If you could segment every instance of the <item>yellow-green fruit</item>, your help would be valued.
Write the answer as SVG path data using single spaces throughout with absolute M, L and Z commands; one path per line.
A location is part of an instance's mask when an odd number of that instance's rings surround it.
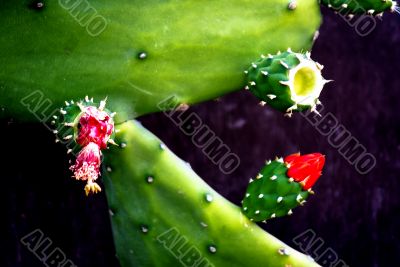
M 312 110 L 319 103 L 318 99 L 325 83 L 329 82 L 323 78 L 321 72 L 323 66 L 313 61 L 310 57 L 309 53 L 303 54 L 295 53 L 288 49 L 288 51 L 274 55 L 263 56 L 259 60 L 251 64 L 250 68 L 246 72 L 248 84 L 245 88 L 251 91 L 256 97 L 260 99 L 262 104 L 266 103 L 278 110 L 285 112 L 289 115 L 294 111 L 300 111 L 311 108 Z

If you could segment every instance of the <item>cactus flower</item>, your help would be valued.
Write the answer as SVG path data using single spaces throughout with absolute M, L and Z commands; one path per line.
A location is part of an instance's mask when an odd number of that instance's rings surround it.
M 79 120 L 79 131 L 78 136 L 76 142 L 82 146 L 85 146 L 91 142 L 95 143 L 102 149 L 107 148 L 107 144 L 114 129 L 114 123 L 112 117 L 105 111 L 103 111 L 101 107 L 87 106 L 84 110 Z
M 296 153 L 286 157 L 284 160 L 288 168 L 287 175 L 292 178 L 297 182 L 301 184 L 304 190 L 310 189 L 315 183 L 321 175 L 321 172 L 325 162 L 325 156 L 319 153 L 315 153 L 303 155 L 300 155 L 300 153 Z
M 87 181 L 87 185 L 85 187 L 85 192 L 87 196 L 91 193 L 96 193 L 102 190 L 100 187 L 95 181 L 99 177 L 100 173 L 101 156 L 101 152 L 99 147 L 95 142 L 91 142 L 85 146 L 79 153 L 76 159 L 75 164 L 70 167 L 70 170 L 74 172 L 74 177 L 78 180 Z

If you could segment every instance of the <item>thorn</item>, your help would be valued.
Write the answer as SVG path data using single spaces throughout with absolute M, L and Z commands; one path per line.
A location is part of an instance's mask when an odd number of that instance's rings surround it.
M 267 94 L 267 97 L 272 100 L 276 98 L 277 96 L 273 94 Z
M 77 105 L 80 109 L 83 113 L 85 110 L 85 108 L 83 104 L 79 102 L 78 101 Z
M 243 210 L 245 211 L 249 208 L 246 207 L 244 207 Z
M 266 71 L 261 71 L 261 72 L 264 76 L 268 76 L 268 72 Z
M 65 140 L 68 140 L 72 138 L 74 136 L 72 135 L 68 135 L 62 138 Z
M 290 47 L 287 49 L 287 52 L 292 53 L 293 52 Z M 293 2 L 292 0 L 291 2 Z
M 274 212 L 271 216 L 271 218 L 275 218 L 276 216 L 276 214 Z
M 289 216 L 293 214 L 293 211 L 290 209 L 287 214 L 289 215 Z
M 110 112 L 110 117 L 113 118 L 117 113 L 116 112 L 112 112 L 111 114 Z
M 74 123 L 65 122 L 64 125 L 65 126 L 69 127 L 73 127 L 74 125 Z
M 264 197 L 264 195 L 263 194 L 259 194 L 258 198 L 260 198 L 260 199 Z
M 294 178 L 290 177 L 289 180 L 290 183 L 294 182 Z
M 67 101 L 65 101 L 66 106 L 69 106 L 71 104 Z
M 89 99 L 87 95 L 85 97 L 85 102 L 89 102 Z
M 70 154 L 73 150 L 72 149 L 68 149 L 67 152 L 67 154 Z
M 268 160 L 264 163 L 266 163 L 266 165 L 268 165 L 273 161 L 270 160 Z
M 316 62 L 317 67 L 320 71 L 323 70 L 324 66 L 325 65 L 319 64 L 321 63 Z
M 100 102 L 98 109 L 101 111 L 103 111 L 106 105 L 107 97 L 103 100 L 101 101 Z
M 244 88 L 245 90 L 249 90 L 250 89 L 249 86 L 246 85 Z
M 368 15 L 374 15 L 372 14 L 376 11 L 373 9 L 371 9 L 367 11 Z
M 264 101 L 260 101 L 259 104 L 261 106 L 265 106 L 266 104 L 266 102 Z
M 283 201 L 283 197 L 281 196 L 280 195 L 277 199 L 277 203 L 281 203 Z
M 311 195 L 314 195 L 315 193 L 311 188 L 307 190 Z
M 64 110 L 62 109 L 61 109 L 60 108 L 60 113 L 64 115 L 68 113 Z
M 261 211 L 257 210 L 256 209 L 255 214 L 259 214 L 260 212 Z
M 250 195 L 250 193 L 246 193 L 245 197 L 246 196 L 247 199 Z
M 256 178 L 259 179 L 263 177 L 264 176 L 260 173 L 259 173 Z
M 283 85 L 288 86 L 290 85 L 290 81 L 279 81 L 279 83 Z
M 57 143 L 61 141 L 59 139 L 55 139 L 55 143 Z
M 289 69 L 289 66 L 286 64 L 288 63 L 286 63 L 282 60 L 280 60 L 280 64 L 287 69 Z
M 281 156 L 280 158 L 276 158 L 276 162 L 277 161 L 281 163 L 284 163 L 283 159 Z
M 255 86 L 257 84 L 253 81 L 251 81 L 250 84 L 251 86 Z
M 251 177 L 249 180 L 249 183 L 252 183 L 254 181 Z
M 267 57 L 263 54 L 261 54 L 261 58 L 264 59 Z
M 274 175 L 270 177 L 270 180 L 276 180 L 278 178 L 276 177 L 278 176 Z
M 58 133 L 58 130 L 53 130 L 53 133 L 56 134 Z
M 58 116 L 54 115 L 53 116 L 54 119 L 58 119 Z
M 108 138 L 108 143 L 110 143 L 112 145 L 119 146 L 114 140 L 110 138 L 109 140 Z
M 268 54 L 268 58 L 271 59 L 274 57 L 270 54 Z
M 258 66 L 254 63 L 252 63 L 252 66 L 255 70 L 257 67 Z
M 50 124 L 55 125 L 56 122 L 54 120 L 50 122 L 52 123 Z
M 348 5 L 344 3 L 345 4 L 343 4 L 340 6 L 345 9 L 349 6 Z
M 248 71 L 246 70 L 245 69 L 244 74 L 248 74 Z
M 304 199 L 303 198 L 299 193 L 296 198 L 296 200 L 298 203 L 302 203 L 300 202 Z

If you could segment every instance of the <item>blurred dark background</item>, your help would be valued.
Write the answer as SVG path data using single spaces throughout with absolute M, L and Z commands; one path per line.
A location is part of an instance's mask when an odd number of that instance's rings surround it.
M 400 266 L 400 212 L 400 181 L 398 176 L 400 167 L 400 118 L 398 114 L 400 86 L 399 68 L 400 64 L 400 15 L 386 14 L 369 36 L 362 37 L 340 17 L 323 8 L 324 20 L 319 37 L 313 50 L 313 58 L 325 66 L 324 76 L 335 81 L 326 86 L 321 98 L 327 112 L 332 112 L 336 117 L 377 159 L 377 166 L 368 175 L 360 175 L 318 131 L 299 114 L 290 119 L 269 108 L 257 105 L 257 101 L 250 93 L 243 91 L 226 96 L 217 101 L 212 101 L 190 108 L 241 158 L 241 165 L 233 174 L 225 175 L 163 114 L 150 115 L 139 119 L 143 124 L 158 136 L 179 156 L 190 163 L 193 169 L 221 194 L 233 202 L 239 204 L 247 185 L 249 178 L 255 175 L 266 159 L 299 151 L 303 153 L 320 152 L 326 154 L 327 161 L 323 176 L 314 187 L 316 193 L 304 207 L 297 209 L 291 217 L 273 220 L 263 227 L 293 247 L 298 249 L 291 239 L 310 228 L 325 242 L 323 250 L 330 247 L 350 266 L 376 267 Z M 43 126 L 35 124 L 18 124 L 10 120 L 2 120 L 0 128 L 2 159 L 0 164 L 2 184 L 0 188 L 1 223 L 0 238 L 0 266 L 44 266 L 41 262 L 21 244 L 20 239 L 38 227 L 59 247 L 79 266 L 118 266 L 115 255 L 105 196 L 101 194 L 87 199 L 83 194 L 82 185 L 69 178 L 68 161 L 63 148 L 54 144 L 53 136 Z

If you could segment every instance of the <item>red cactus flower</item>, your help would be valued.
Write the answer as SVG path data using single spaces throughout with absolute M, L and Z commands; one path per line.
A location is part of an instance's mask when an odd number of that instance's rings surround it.
M 321 175 L 322 170 L 325 162 L 325 156 L 319 153 L 306 154 L 301 156 L 299 152 L 286 157 L 284 160 L 288 168 L 287 175 L 292 178 L 297 182 L 301 184 L 304 190 L 310 189 L 315 183 Z
M 70 170 L 74 172 L 75 179 L 80 180 L 87 181 L 85 188 L 86 195 L 89 195 L 89 193 L 96 193 L 101 191 L 100 185 L 94 182 L 100 175 L 101 153 L 99 146 L 95 142 L 90 142 L 80 151 L 77 157 L 75 164 L 70 167 Z
M 84 108 L 84 112 L 79 121 L 79 127 L 78 136 L 76 142 L 82 146 L 86 146 L 88 144 L 92 142 L 97 144 L 101 149 L 107 148 L 107 144 L 114 129 L 114 124 L 113 120 L 110 115 L 106 112 L 93 106 L 89 106 Z

